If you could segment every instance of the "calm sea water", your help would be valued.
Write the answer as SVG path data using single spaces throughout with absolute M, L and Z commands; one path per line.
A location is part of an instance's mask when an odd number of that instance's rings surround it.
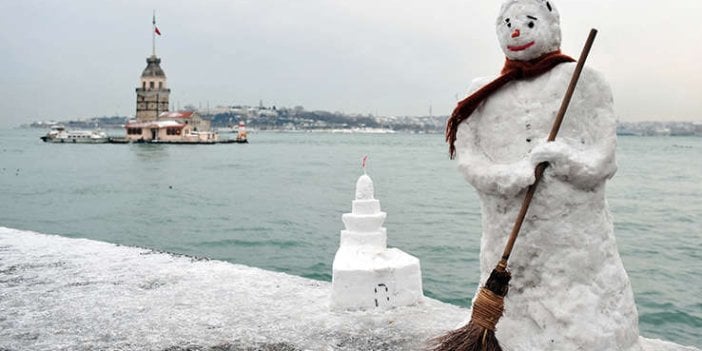
M 254 133 L 247 145 L 103 145 L 45 144 L 38 139 L 46 131 L 27 129 L 0 129 L 0 225 L 16 228 L 208 257 L 323 280 L 331 281 L 331 265 L 342 227 L 341 214 L 350 211 L 362 156 L 369 155 L 368 172 L 375 182 L 376 195 L 387 214 L 388 246 L 399 247 L 421 259 L 426 296 L 468 307 L 479 276 L 480 211 L 477 196 L 456 170 L 454 162 L 448 159 L 442 135 L 289 133 Z M 702 348 L 702 138 L 670 137 L 620 137 L 618 150 L 619 172 L 607 187 L 619 248 L 633 285 L 640 316 L 641 334 Z

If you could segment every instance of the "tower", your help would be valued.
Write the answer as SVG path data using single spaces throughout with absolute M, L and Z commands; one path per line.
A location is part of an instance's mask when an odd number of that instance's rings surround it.
M 136 118 L 138 122 L 143 122 L 157 120 L 160 114 L 169 110 L 169 98 L 170 90 L 166 85 L 166 76 L 160 65 L 161 59 L 156 56 L 155 43 L 155 38 L 158 33 L 159 37 L 161 33 L 156 25 L 155 14 L 155 10 L 152 21 L 153 26 L 152 35 L 152 55 L 146 59 L 147 65 L 141 76 L 140 83 L 140 87 L 136 88 L 137 99 L 136 104 Z
M 136 88 L 136 93 L 137 97 L 136 104 L 136 118 L 138 122 L 152 121 L 157 119 L 160 113 L 168 111 L 169 107 L 169 98 L 170 90 L 166 85 L 166 76 L 160 65 L 161 59 L 152 54 L 147 60 L 147 65 L 141 76 L 140 82 L 140 86 Z

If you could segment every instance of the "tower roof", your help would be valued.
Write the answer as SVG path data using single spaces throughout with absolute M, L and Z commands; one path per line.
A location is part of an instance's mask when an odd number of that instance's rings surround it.
M 146 61 L 147 61 L 147 65 L 143 72 L 141 76 L 142 78 L 149 77 L 161 77 L 165 78 L 165 74 L 160 65 L 161 59 L 153 55 L 148 57 Z

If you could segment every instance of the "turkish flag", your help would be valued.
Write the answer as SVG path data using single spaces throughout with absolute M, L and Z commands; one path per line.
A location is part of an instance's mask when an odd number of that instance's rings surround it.
M 161 34 L 161 33 L 158 28 L 159 27 L 154 26 L 155 32 L 156 34 L 160 36 Z

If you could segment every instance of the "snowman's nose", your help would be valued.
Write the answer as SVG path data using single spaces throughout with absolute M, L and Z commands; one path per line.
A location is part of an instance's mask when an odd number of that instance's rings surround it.
M 520 31 L 519 29 L 515 29 L 511 35 L 512 38 L 515 38 L 520 36 Z

